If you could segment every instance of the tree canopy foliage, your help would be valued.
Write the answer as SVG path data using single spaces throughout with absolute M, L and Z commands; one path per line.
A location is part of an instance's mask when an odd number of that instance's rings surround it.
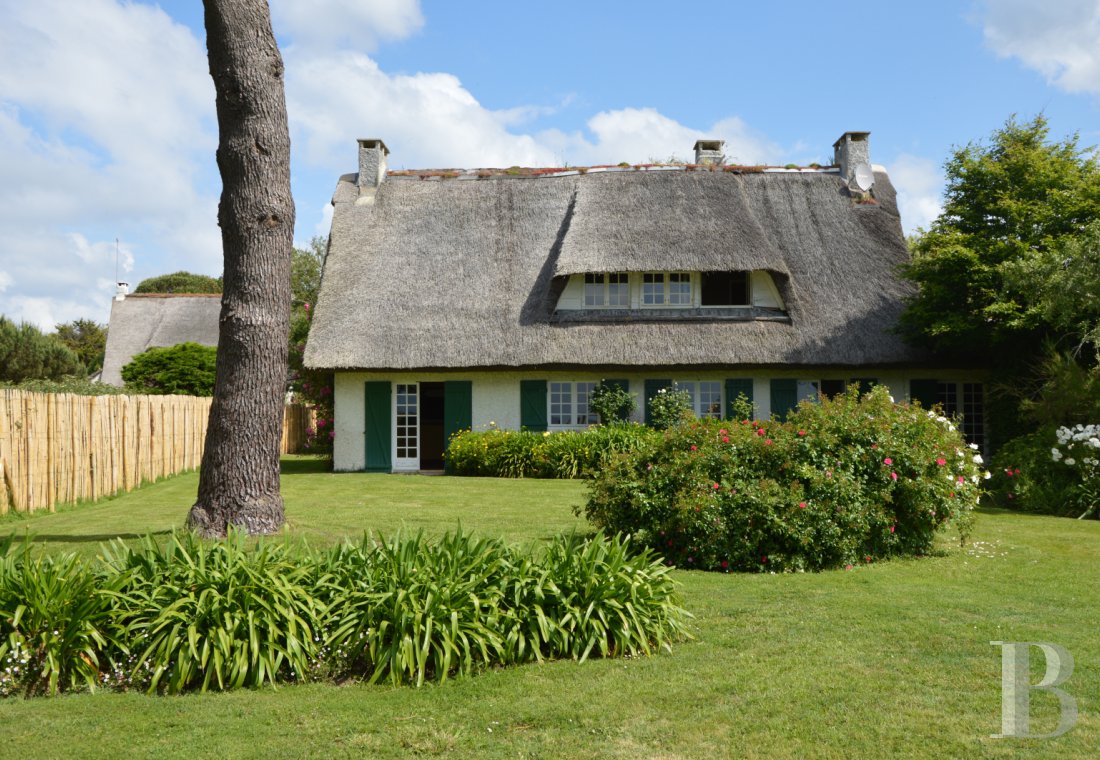
M 85 367 L 87 373 L 94 373 L 102 367 L 105 350 L 107 334 L 106 326 L 89 319 L 81 318 L 68 323 L 56 324 L 54 337 L 76 354 Z
M 294 247 L 291 260 L 291 276 L 292 308 L 296 310 L 302 308 L 308 309 L 314 305 L 320 288 L 321 276 L 327 245 L 326 239 L 320 236 L 314 236 L 306 248 Z
M 189 294 L 218 294 L 222 292 L 223 288 L 222 278 L 192 273 L 184 271 L 156 276 L 141 281 L 135 289 L 134 293 Z
M 169 347 L 152 348 L 136 356 L 122 368 L 121 374 L 128 391 L 142 394 L 212 396 L 214 392 L 216 348 L 188 342 Z
M 0 381 L 18 383 L 32 379 L 59 380 L 65 376 L 84 375 L 84 368 L 78 356 L 61 342 L 43 333 L 34 325 L 27 323 L 18 324 L 0 315 Z
M 1065 311 L 1050 305 L 1025 274 L 1049 267 L 1100 217 L 1100 169 L 1095 152 L 1080 146 L 1078 135 L 1051 142 L 1046 118 L 1040 115 L 1023 124 L 1012 118 L 993 134 L 988 144 L 972 143 L 955 151 L 945 164 L 947 183 L 943 213 L 912 242 L 913 260 L 904 274 L 921 288 L 901 318 L 901 332 L 913 343 L 944 352 L 974 356 L 977 351 L 992 355 L 1010 350 L 1015 356 L 1033 356 L 1056 325 L 1051 319 Z

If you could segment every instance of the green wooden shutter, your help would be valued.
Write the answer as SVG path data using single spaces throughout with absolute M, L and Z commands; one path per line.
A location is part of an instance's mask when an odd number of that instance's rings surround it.
M 392 471 L 391 452 L 391 383 L 387 381 L 367 381 L 365 385 L 365 426 L 366 472 L 388 472 Z
M 919 401 L 921 406 L 926 409 L 931 409 L 937 401 L 938 395 L 938 381 L 934 379 L 911 379 L 909 385 L 910 399 Z
M 786 418 L 787 413 L 797 407 L 797 379 L 771 379 L 770 384 L 771 418 L 775 420 L 782 420 Z
M 657 394 L 660 390 L 672 387 L 672 379 L 648 379 L 644 381 L 644 420 L 646 424 L 650 424 L 650 410 L 649 408 L 650 402 Z
M 521 427 L 534 432 L 545 432 L 548 426 L 547 409 L 547 380 L 521 380 L 520 388 L 521 396 Z
M 444 385 L 444 450 L 448 447 L 452 436 L 458 432 L 472 428 L 472 381 L 446 381 Z
M 753 380 L 750 378 L 739 378 L 735 379 L 725 379 L 726 410 L 725 419 L 732 419 L 733 415 L 732 405 L 739 395 L 744 395 L 750 403 L 753 403 Z

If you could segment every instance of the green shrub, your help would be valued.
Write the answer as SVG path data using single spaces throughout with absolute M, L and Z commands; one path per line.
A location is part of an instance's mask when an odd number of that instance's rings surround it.
M 128 392 L 143 394 L 212 396 L 215 382 L 216 347 L 206 346 L 191 342 L 186 342 L 169 347 L 152 348 L 136 356 L 120 370 Z
M 979 489 L 981 456 L 967 446 L 951 422 L 916 405 L 894 405 L 881 387 L 860 399 L 855 387 L 845 394 L 819 403 L 803 402 L 785 423 L 696 421 L 671 428 L 643 449 L 610 459 L 595 475 L 584 515 L 603 531 L 631 533 L 643 544 L 661 552 L 669 561 L 685 567 L 748 571 L 825 569 L 897 555 L 920 555 L 930 551 L 937 530 L 952 522 L 965 536 Z
M 67 376 L 83 376 L 85 370 L 77 355 L 56 338 L 44 334 L 34 325 L 27 323 L 17 324 L 0 314 L 0 381 L 15 383 L 37 379 L 58 380 Z
M 670 388 L 661 388 L 649 401 L 649 424 L 659 430 L 669 429 L 694 417 L 691 406 L 691 398 L 689 393 L 673 384 Z
M 206 275 L 196 274 L 184 271 L 161 275 L 145 279 L 139 283 L 134 292 L 139 294 L 146 293 L 181 294 L 221 294 L 223 285 L 221 277 L 214 278 Z
M 994 457 L 994 495 L 999 506 L 1030 512 L 1060 516 L 1100 519 L 1100 438 L 1100 426 L 1079 424 L 1074 426 L 1046 426 L 1033 433 L 1016 438 L 1003 446 Z
M 108 641 L 107 629 L 109 606 L 98 591 L 97 579 L 77 555 L 46 556 L 32 557 L 26 545 L 12 551 L 10 537 L 0 549 L 0 649 L 0 696 L 49 694 L 80 687 L 94 688 L 97 681 L 102 651 Z
M 512 431 L 493 429 L 486 431 L 463 431 L 452 437 L 446 455 L 449 473 L 457 475 L 499 477 L 568 478 L 581 477 L 598 469 L 613 454 L 635 450 L 656 434 L 646 426 L 630 423 L 616 423 L 604 426 L 595 426 L 583 431 L 546 432 Z
M 634 397 L 627 389 L 615 384 L 610 384 L 602 381 L 596 385 L 589 398 L 589 408 L 599 415 L 600 422 L 606 425 L 614 423 L 627 421 L 636 409 L 636 402 Z

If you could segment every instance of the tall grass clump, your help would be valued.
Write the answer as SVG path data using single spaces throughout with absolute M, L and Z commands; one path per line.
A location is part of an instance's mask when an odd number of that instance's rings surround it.
M 983 477 L 981 455 L 965 442 L 950 420 L 918 405 L 895 404 L 881 386 L 862 398 L 853 385 L 846 394 L 816 403 L 804 402 L 783 422 L 695 420 L 674 425 L 646 448 L 614 458 L 595 474 L 584 516 L 606 531 L 628 533 L 679 566 L 718 570 L 820 570 L 895 556 L 928 554 L 938 530 L 953 524 L 966 536 Z
M 135 550 L 118 541 L 106 554 L 106 571 L 114 580 L 105 592 L 111 600 L 111 618 L 118 647 L 112 654 L 114 677 L 124 684 L 156 692 L 178 693 L 191 690 L 220 690 L 307 678 L 318 658 L 321 634 L 327 619 L 327 608 L 310 593 L 314 570 L 309 555 L 278 543 L 264 543 L 253 549 L 246 548 L 244 535 L 236 534 L 221 542 L 204 542 L 189 534 L 171 536 L 163 546 L 148 538 Z
M 82 687 L 95 688 L 103 651 L 109 643 L 109 606 L 101 590 L 110 589 L 76 554 L 33 556 L 27 544 L 15 548 L 10 537 L 0 545 L 0 696 L 52 694 Z
M 172 535 L 162 545 L 147 537 L 136 549 L 117 541 L 96 560 L 32 555 L 27 548 L 5 552 L 0 563 L 0 662 L 0 696 L 48 694 L 101 686 L 167 694 L 252 687 L 307 680 L 356 678 L 416 685 L 495 667 L 549 659 L 650 654 L 685 635 L 684 612 L 679 605 L 677 586 L 660 560 L 648 551 L 636 552 L 622 538 L 557 538 L 537 557 L 493 539 L 478 538 L 459 531 L 430 542 L 422 534 L 410 539 L 364 540 L 322 551 L 288 543 L 262 543 L 250 548 L 241 534 L 222 542 L 206 542 L 189 535 Z

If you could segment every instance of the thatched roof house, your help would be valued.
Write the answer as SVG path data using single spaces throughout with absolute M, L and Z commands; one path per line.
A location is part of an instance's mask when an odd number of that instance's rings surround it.
M 122 288 L 112 303 L 101 381 L 109 385 L 122 386 L 121 370 L 135 356 L 153 347 L 169 347 L 186 341 L 216 347 L 218 339 L 221 296 L 217 294 L 127 294 Z
M 599 379 L 614 378 L 644 400 L 673 380 L 690 390 L 698 414 L 723 414 L 738 392 L 751 397 L 760 416 L 787 411 L 797 400 L 857 379 L 887 383 L 904 397 L 914 372 L 928 379 L 927 360 L 892 332 L 910 288 L 896 273 L 908 257 L 892 185 L 883 168 L 869 165 L 868 133 L 846 133 L 835 145 L 835 166 L 798 168 L 723 166 L 717 140 L 696 143 L 696 164 L 591 167 L 583 169 L 446 170 L 386 172 L 387 148 L 381 140 L 360 140 L 360 172 L 339 179 L 324 277 L 305 356 L 307 366 L 336 369 L 336 463 L 339 470 L 438 467 L 447 432 L 473 424 L 552 429 L 583 426 L 594 420 L 587 410 L 587 394 Z M 426 431 L 427 417 L 438 418 L 438 430 Z

